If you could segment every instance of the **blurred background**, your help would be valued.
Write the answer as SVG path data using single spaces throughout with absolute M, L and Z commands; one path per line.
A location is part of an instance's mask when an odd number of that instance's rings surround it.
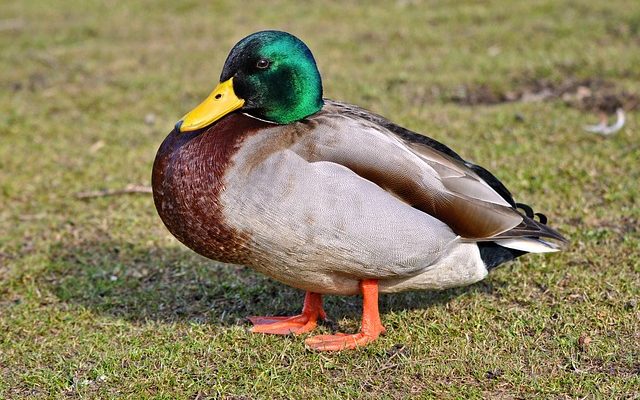
M 387 2 L 200 1 L 1 1 L 0 10 L 0 398 L 94 397 L 231 398 L 340 398 L 429 396 L 444 397 L 576 397 L 637 398 L 640 385 L 640 248 L 638 190 L 640 152 L 637 119 L 640 95 L 640 3 L 629 1 L 398 1 Z M 178 119 L 204 98 L 217 83 L 224 59 L 236 41 L 262 28 L 284 30 L 299 36 L 313 52 L 323 78 L 325 97 L 356 104 L 445 143 L 464 157 L 488 168 L 510 188 L 516 200 L 531 204 L 572 240 L 571 248 L 558 256 L 531 256 L 497 270 L 485 281 L 470 288 L 382 297 L 381 305 L 388 335 L 363 351 L 333 355 L 305 353 L 301 339 L 248 335 L 242 318 L 254 314 L 290 314 L 301 302 L 302 294 L 245 269 L 217 264 L 193 254 L 169 235 L 156 213 L 149 193 L 108 195 L 110 190 L 147 188 L 155 151 Z M 332 298 L 326 307 L 342 330 L 358 329 L 359 298 Z M 625 127 L 607 136 L 583 129 L 606 118 L 614 125 L 618 108 L 624 111 Z M 81 198 L 94 190 L 98 197 Z

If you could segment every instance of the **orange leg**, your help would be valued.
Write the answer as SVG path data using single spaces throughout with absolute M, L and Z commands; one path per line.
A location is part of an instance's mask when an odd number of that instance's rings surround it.
M 360 333 L 350 335 L 346 334 L 326 335 L 317 335 L 306 340 L 305 343 L 311 349 L 322 351 L 337 351 L 347 349 L 353 349 L 366 344 L 377 339 L 379 335 L 385 332 L 385 328 L 382 326 L 379 314 L 378 303 L 378 284 L 377 280 L 364 280 L 360 282 L 360 286 L 363 297 L 363 303 L 362 326 Z
M 248 318 L 254 326 L 251 331 L 255 333 L 277 334 L 284 335 L 292 333 L 296 334 L 300 334 L 312 331 L 316 327 L 318 318 L 326 319 L 326 315 L 322 307 L 322 295 L 317 293 L 310 292 L 306 292 L 302 314 L 289 317 L 265 317 L 253 316 Z

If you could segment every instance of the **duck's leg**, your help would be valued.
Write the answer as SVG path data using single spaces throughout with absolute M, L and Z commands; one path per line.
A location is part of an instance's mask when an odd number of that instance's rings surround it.
M 385 332 L 385 329 L 381 323 L 378 306 L 378 280 L 364 280 L 360 282 L 360 286 L 363 297 L 363 302 L 362 325 L 360 333 L 350 335 L 341 333 L 334 335 L 317 335 L 306 340 L 305 343 L 311 349 L 323 351 L 337 351 L 347 349 L 353 349 L 357 347 L 362 346 L 378 338 L 379 335 Z
M 299 334 L 309 332 L 316 327 L 318 318 L 325 319 L 327 318 L 322 306 L 322 295 L 317 293 L 310 292 L 306 292 L 302 314 L 289 317 L 265 317 L 253 316 L 248 318 L 254 326 L 251 331 L 255 333 L 278 334 L 284 335 L 292 333 Z

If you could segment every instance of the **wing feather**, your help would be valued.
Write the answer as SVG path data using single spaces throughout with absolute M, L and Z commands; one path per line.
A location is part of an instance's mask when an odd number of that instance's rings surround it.
M 377 115 L 356 107 L 326 100 L 324 110 L 310 119 L 315 127 L 309 141 L 314 144 L 304 146 L 309 161 L 329 161 L 345 166 L 363 178 L 373 182 L 404 202 L 444 222 L 456 233 L 466 239 L 479 240 L 489 240 L 495 237 L 507 238 L 527 236 L 546 237 L 562 240 L 562 236 L 553 230 L 518 212 L 510 193 L 499 180 L 482 167 L 467 162 L 447 147 L 431 139 L 414 133 L 398 126 Z

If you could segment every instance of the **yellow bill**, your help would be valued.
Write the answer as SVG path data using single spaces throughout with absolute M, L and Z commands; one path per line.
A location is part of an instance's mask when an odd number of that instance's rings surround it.
M 204 101 L 191 111 L 185 115 L 177 125 L 180 132 L 184 132 L 193 131 L 204 127 L 214 122 L 229 113 L 243 106 L 245 101 L 237 97 L 233 89 L 232 78 L 224 82 L 219 83 L 210 95 Z

